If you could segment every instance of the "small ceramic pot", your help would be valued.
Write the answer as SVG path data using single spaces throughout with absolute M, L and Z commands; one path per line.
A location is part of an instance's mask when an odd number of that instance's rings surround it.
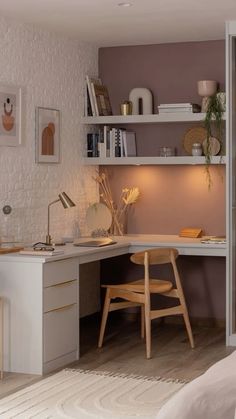
M 198 81 L 198 93 L 199 95 L 204 97 L 207 96 L 211 96 L 215 94 L 217 90 L 217 81 L 209 80 L 204 80 L 202 81 Z
M 131 115 L 132 113 L 132 102 L 130 101 L 126 101 L 120 105 L 121 115 Z

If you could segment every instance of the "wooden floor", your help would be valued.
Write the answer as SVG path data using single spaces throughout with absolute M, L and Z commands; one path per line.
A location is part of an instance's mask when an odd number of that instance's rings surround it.
M 152 323 L 152 359 L 146 361 L 145 354 L 145 346 L 140 337 L 139 325 L 133 321 L 121 321 L 119 317 L 115 316 L 109 319 L 105 337 L 104 345 L 102 349 L 97 349 L 97 342 L 100 319 L 96 316 L 81 320 L 81 356 L 79 361 L 68 366 L 73 368 L 106 371 L 116 374 L 117 373 L 132 374 L 144 376 L 157 376 L 165 378 L 187 380 L 191 380 L 203 373 L 206 369 L 219 360 L 231 353 L 234 349 L 225 346 L 225 330 L 222 328 L 211 328 L 197 327 L 193 328 L 196 348 L 192 350 L 187 339 L 184 327 L 180 325 Z M 30 375 L 22 374 L 5 373 L 4 379 L 0 384 L 0 398 L 1 398 L 41 379 L 42 377 Z

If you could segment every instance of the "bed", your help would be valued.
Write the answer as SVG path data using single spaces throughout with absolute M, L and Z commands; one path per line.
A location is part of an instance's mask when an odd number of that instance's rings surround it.
M 221 360 L 208 369 L 204 374 L 187 384 L 166 403 L 157 414 L 156 419 L 236 419 L 235 409 L 236 407 L 236 350 L 232 354 Z

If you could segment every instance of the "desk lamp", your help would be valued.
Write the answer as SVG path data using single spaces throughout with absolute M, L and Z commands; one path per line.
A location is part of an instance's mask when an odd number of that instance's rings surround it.
M 47 230 L 46 241 L 46 245 L 52 245 L 52 242 L 50 234 L 50 208 L 54 203 L 61 202 L 64 208 L 66 209 L 72 207 L 76 206 L 75 205 L 74 203 L 65 192 L 63 192 L 58 195 L 60 197 L 48 204 L 48 219 Z

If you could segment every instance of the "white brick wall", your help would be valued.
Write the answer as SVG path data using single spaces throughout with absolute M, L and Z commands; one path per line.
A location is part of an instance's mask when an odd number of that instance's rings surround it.
M 66 191 L 76 203 L 76 207 L 65 211 L 59 202 L 51 207 L 51 233 L 57 239 L 63 236 L 86 234 L 85 212 L 89 203 L 97 200 L 97 188 L 92 178 L 95 169 L 82 165 L 86 132 L 86 128 L 80 124 L 80 118 L 83 114 L 83 91 L 85 74 L 97 74 L 97 47 L 80 43 L 31 26 L 17 23 L 11 20 L 0 18 L 0 83 L 16 85 L 23 87 L 23 101 L 22 114 L 23 118 L 22 147 L 0 147 L 0 238 L 4 236 L 13 236 L 15 240 L 36 241 L 45 239 L 47 223 L 47 204 L 57 198 L 59 191 Z M 35 108 L 38 106 L 55 108 L 61 110 L 61 164 L 35 164 Z M 11 215 L 7 216 L 3 214 L 2 207 L 7 204 L 11 205 L 13 210 Z

